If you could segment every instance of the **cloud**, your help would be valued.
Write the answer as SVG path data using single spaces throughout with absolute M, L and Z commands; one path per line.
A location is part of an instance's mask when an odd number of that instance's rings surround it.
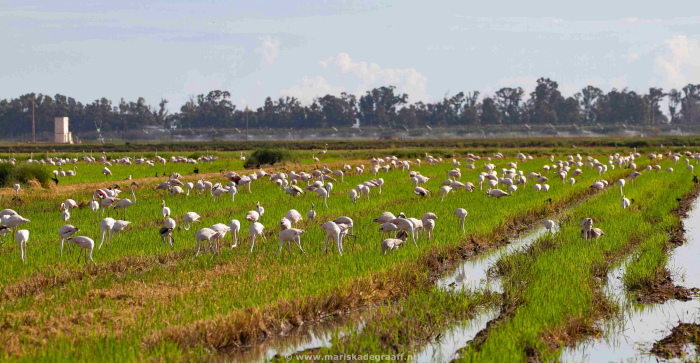
M 336 79 L 340 79 L 344 86 L 335 86 L 328 83 L 325 78 L 321 76 L 313 77 L 305 76 L 300 83 L 280 91 L 282 95 L 293 96 L 308 102 L 318 96 L 329 94 L 337 95 L 343 92 L 353 93 L 359 97 L 365 94 L 365 92 L 375 87 L 388 86 L 395 86 L 398 93 L 408 93 L 411 102 L 424 101 L 430 101 L 431 97 L 427 94 L 427 77 L 422 74 L 414 68 L 383 68 L 376 63 L 364 61 L 354 61 L 348 53 L 342 52 L 336 56 L 332 56 L 323 61 L 319 61 L 319 65 Z M 345 90 L 354 88 L 354 91 L 350 92 Z
M 627 53 L 627 58 L 628 64 L 633 62 L 639 59 L 640 55 L 640 54 L 636 52 L 632 52 L 628 54 Z
M 175 93 L 167 93 L 162 96 L 169 100 L 169 109 L 174 110 L 179 110 L 181 106 L 188 102 L 190 96 L 196 96 L 200 94 L 207 94 L 213 90 L 224 90 L 224 85 L 226 81 L 225 75 L 219 74 L 202 75 L 198 69 L 193 69 L 187 71 L 180 91 Z
M 360 82 L 356 90 L 355 94 L 361 94 L 375 87 L 379 86 L 392 85 L 397 87 L 397 91 L 409 94 L 411 102 L 422 101 L 427 101 L 431 99 L 427 92 L 427 77 L 422 74 L 414 68 L 383 68 L 376 63 L 362 61 L 354 62 L 348 53 L 343 52 L 334 57 L 331 57 L 321 63 L 326 67 L 331 64 L 335 65 L 336 69 L 342 74 L 351 75 L 357 78 Z
M 312 102 L 314 98 L 327 95 L 328 94 L 338 95 L 346 90 L 341 86 L 332 86 L 326 81 L 324 77 L 320 76 L 312 78 L 306 76 L 301 79 L 300 84 L 294 85 L 286 89 L 281 89 L 280 95 L 294 97 L 298 99 L 303 103 L 308 104 Z
M 277 38 L 272 38 L 269 34 L 266 38 L 261 38 L 262 42 L 261 46 L 257 49 L 262 53 L 264 62 L 267 66 L 271 66 L 275 61 L 278 56 L 279 52 L 280 40 Z
M 672 38 L 664 40 L 664 45 L 659 49 L 661 53 L 657 54 L 655 61 L 655 72 L 662 80 L 662 85 L 667 88 L 681 88 L 694 81 L 700 78 L 700 42 L 696 39 L 689 38 L 685 35 L 674 35 Z

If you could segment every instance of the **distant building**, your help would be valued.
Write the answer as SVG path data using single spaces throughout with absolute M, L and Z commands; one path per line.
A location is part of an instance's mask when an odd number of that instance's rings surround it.
M 69 117 L 55 117 L 55 143 L 66 144 L 72 144 L 73 142 L 71 132 L 69 132 Z

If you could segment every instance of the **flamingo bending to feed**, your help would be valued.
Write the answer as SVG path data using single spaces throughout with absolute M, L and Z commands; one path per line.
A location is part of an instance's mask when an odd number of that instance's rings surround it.
M 410 231 L 410 235 L 415 246 L 417 247 L 417 244 L 415 240 L 415 227 L 413 223 L 408 219 L 399 217 L 391 221 L 391 223 L 395 224 L 399 229 L 404 231 L 408 234 Z
M 232 248 L 236 247 L 238 242 L 237 240 L 238 238 L 238 234 L 240 230 L 240 223 L 238 220 L 234 219 L 229 222 L 229 226 L 232 237 L 232 243 L 233 243 L 231 247 Z
M 112 230 L 109 241 L 110 240 L 111 242 L 112 236 L 116 233 L 118 236 L 120 242 L 121 238 L 121 232 L 132 222 L 121 220 L 117 220 L 112 228 Z
M 27 230 L 20 230 L 15 233 L 15 240 L 18 242 L 20 249 L 21 254 L 22 262 L 25 262 L 25 256 L 26 244 L 29 238 L 29 231 Z
M 188 232 L 194 222 L 198 222 L 202 223 L 199 221 L 200 215 L 194 212 L 189 212 L 185 214 L 183 218 L 186 223 L 185 228 Z
M 218 233 L 214 230 L 209 228 L 203 228 L 196 233 L 195 236 L 197 243 L 197 249 L 195 255 L 195 257 L 197 257 L 199 253 L 201 245 L 201 243 L 205 240 L 209 243 L 211 243 L 211 238 L 212 238 Z
M 67 224 L 59 228 L 59 229 L 58 233 L 61 238 L 61 257 L 63 251 L 64 241 L 71 237 L 71 236 L 79 231 L 79 229 L 72 225 Z M 68 244 L 69 251 L 70 253 L 70 244 Z
M 94 242 L 91 238 L 83 236 L 76 236 L 74 237 L 67 238 L 67 242 L 72 243 L 81 248 L 82 250 L 78 257 L 78 263 L 80 262 L 80 258 L 83 251 L 85 251 L 85 260 L 86 264 L 88 256 L 95 266 L 96 264 L 92 257 L 92 253 L 94 249 Z
M 112 218 L 107 218 L 103 219 L 100 223 L 100 227 L 102 232 L 102 236 L 100 245 L 99 245 L 98 249 L 101 249 L 101 247 L 104 242 L 106 233 L 110 231 L 110 235 L 109 239 L 111 240 L 112 230 L 116 221 Z M 109 240 L 108 243 L 109 245 Z
M 320 226 L 325 230 L 327 234 L 327 238 L 326 243 L 324 247 L 323 252 L 327 252 L 328 243 L 331 239 L 335 240 L 339 254 L 342 256 L 343 247 L 342 246 L 342 241 L 341 230 L 339 226 L 333 221 L 329 221 Z
M 459 208 L 455 210 L 454 213 L 458 218 L 460 222 L 460 224 L 463 230 L 463 233 L 467 233 L 465 231 L 464 223 L 465 225 L 465 218 L 467 217 L 468 213 L 465 209 L 461 208 Z
M 280 244 L 279 246 L 278 257 L 282 250 L 284 243 L 288 243 L 290 254 L 291 252 L 291 243 L 293 242 L 300 248 L 302 255 L 304 252 L 300 242 L 300 236 L 306 232 L 304 230 L 292 228 L 288 228 L 280 232 L 279 236 L 279 240 Z
M 249 226 L 249 235 L 251 236 L 251 240 L 252 240 L 250 253 L 252 253 L 257 236 L 260 235 L 264 242 L 266 239 L 263 233 L 264 227 L 261 223 L 257 222 L 255 222 Z
M 385 255 L 393 250 L 398 249 L 400 245 L 405 241 L 401 239 L 390 238 L 383 241 L 382 240 L 381 246 L 382 250 L 382 254 Z

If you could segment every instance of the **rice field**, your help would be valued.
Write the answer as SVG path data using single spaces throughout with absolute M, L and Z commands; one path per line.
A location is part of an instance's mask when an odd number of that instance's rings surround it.
M 600 296 L 601 279 L 611 264 L 633 254 L 638 257 L 625 278 L 631 290 L 652 280 L 665 261 L 661 244 L 679 221 L 673 210 L 696 186 L 681 153 L 677 164 L 666 156 L 649 161 L 646 153 L 659 150 L 606 149 L 520 150 L 527 160 L 518 160 L 519 150 L 504 149 L 501 159 L 492 150 L 416 149 L 330 150 L 317 161 L 311 159 L 312 151 L 293 151 L 291 160 L 244 171 L 239 152 L 159 152 L 166 164 L 124 166 L 112 161 L 110 177 L 102 174 L 103 163 L 83 161 L 81 153 L 48 154 L 53 159 L 77 158 L 77 163 L 44 166 L 48 172 L 74 170 L 75 176 L 57 177 L 58 185 L 21 185 L 18 201 L 12 188 L 1 190 L 3 206 L 32 221 L 18 227 L 30 231 L 24 263 L 11 231 L 0 250 L 0 339 L 2 360 L 29 361 L 148 361 L 236 360 L 237 355 L 263 342 L 359 309 L 368 311 L 369 322 L 365 328 L 335 339 L 333 345 L 317 351 L 331 354 L 411 354 L 435 339 L 444 328 L 471 318 L 478 307 L 499 306 L 502 312 L 480 341 L 466 345 L 457 358 L 464 361 L 524 361 L 533 356 L 546 361 L 556 359 L 562 346 L 595 333 L 594 322 L 610 314 L 612 307 Z M 566 219 L 556 221 L 560 231 L 537 241 L 530 249 L 500 258 L 495 272 L 503 279 L 504 294 L 485 291 L 441 291 L 433 283 L 458 261 L 503 244 L 511 234 L 558 211 L 567 210 Z M 228 193 L 214 200 L 210 193 L 170 196 L 167 190 L 154 189 L 173 173 L 181 173 L 184 184 L 201 179 L 226 186 L 225 170 L 244 175 L 263 170 L 268 174 L 344 169 L 350 167 L 329 192 L 326 206 L 313 190 L 294 197 L 264 176 L 239 189 L 234 201 Z M 393 252 L 382 255 L 380 225 L 372 221 L 386 211 L 419 219 L 428 212 L 437 215 L 433 240 L 418 234 L 416 247 L 409 239 Z M 536 178 L 520 185 L 510 197 L 489 198 L 486 181 L 481 189 L 478 180 L 489 162 L 498 176 L 515 162 L 525 178 L 532 172 L 547 177 L 548 191 L 535 191 Z M 197 230 L 236 219 L 242 224 L 235 249 L 231 232 L 224 237 L 221 253 L 203 252 L 195 257 Z M 94 263 L 78 261 L 79 248 L 61 252 L 58 229 L 66 223 L 81 229 L 77 234 L 95 240 Z M 96 190 L 118 184 L 123 192 L 117 197 L 136 201 L 124 214 L 108 209 L 94 213 L 88 206 Z M 293 227 L 306 231 L 300 238 L 303 254 L 294 245 L 279 250 L 280 219 L 293 208 L 304 218 Z M 345 215 L 354 221 L 353 236 L 344 238 L 342 257 L 332 241 L 325 253 L 326 233 L 320 225 Z M 176 228 L 173 247 L 163 243 L 158 232 L 165 222 L 160 210 L 163 200 L 180 228 L 188 211 L 201 216 L 191 229 Z M 416 195 L 409 171 L 399 166 L 373 175 L 371 158 L 411 162 L 410 170 L 430 178 L 425 184 L 427 196 Z M 259 202 L 266 212 L 260 217 L 266 241 L 257 240 L 252 252 L 246 216 Z M 103 234 L 98 222 L 107 216 L 131 222 L 124 231 L 98 249 Z M 460 181 L 474 183 L 475 191 L 454 190 L 442 197 L 441 186 L 455 166 L 461 170 Z M 382 177 L 383 185 L 353 202 L 349 194 L 358 184 Z M 595 242 L 581 239 L 581 222 L 586 217 L 606 233 Z M 640 176 L 631 184 L 632 168 L 609 161 L 632 153 Z M 125 157 L 155 160 L 156 152 L 106 153 L 107 160 Z M 78 202 L 65 223 L 60 205 L 69 198 Z M 216 156 L 216 160 L 174 164 L 169 158 L 179 156 L 196 160 L 204 156 Z M 626 178 L 623 194 L 634 202 L 623 210 L 617 180 Z M 551 166 L 571 163 L 567 177 L 560 180 Z M 13 156 L 18 164 L 48 156 L 23 154 Z M 454 212 L 458 207 L 467 210 L 464 233 Z M 610 184 L 601 190 L 589 188 L 598 179 Z M 605 173 L 587 165 L 596 160 L 607 167 Z M 570 183 L 578 159 L 582 173 Z M 646 165 L 660 165 L 660 170 L 644 171 Z M 316 219 L 306 218 L 314 203 Z M 133 193 L 128 189 L 133 180 L 138 184 Z M 437 159 L 430 165 L 427 154 Z M 481 158 L 469 159 L 470 152 Z M 354 172 L 363 165 L 363 174 Z

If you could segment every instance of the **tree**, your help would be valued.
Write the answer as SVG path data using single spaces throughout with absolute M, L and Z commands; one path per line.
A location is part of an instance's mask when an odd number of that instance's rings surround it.
M 671 117 L 670 123 L 676 123 L 678 120 L 678 107 L 682 101 L 682 93 L 675 89 L 670 89 L 672 90 L 668 93 L 669 101 L 669 113 Z
M 603 91 L 596 87 L 589 85 L 580 92 L 575 94 L 574 96 L 578 101 L 583 112 L 582 120 L 587 123 L 591 124 L 597 121 L 597 116 L 595 112 L 596 102 L 600 99 L 603 94 Z
M 520 87 L 516 88 L 502 88 L 495 93 L 495 100 L 503 123 L 508 124 L 519 124 L 521 119 L 520 114 L 520 104 L 525 91 Z
M 531 120 L 534 123 L 548 124 L 546 123 L 554 124 L 558 123 L 558 119 L 556 111 L 559 103 L 564 101 L 564 100 L 559 91 L 557 82 L 553 81 L 548 78 L 541 78 L 537 80 L 536 90 L 531 93 L 531 98 L 533 101 L 533 106 Z
M 657 88 L 651 87 L 649 90 L 649 96 L 648 94 L 650 105 L 650 120 L 651 124 L 656 124 L 660 120 L 663 115 L 660 109 L 660 102 L 666 95 L 661 88 Z
M 490 97 L 486 97 L 483 99 L 480 116 L 481 123 L 486 125 L 498 123 L 500 117 L 498 108 L 495 101 Z

